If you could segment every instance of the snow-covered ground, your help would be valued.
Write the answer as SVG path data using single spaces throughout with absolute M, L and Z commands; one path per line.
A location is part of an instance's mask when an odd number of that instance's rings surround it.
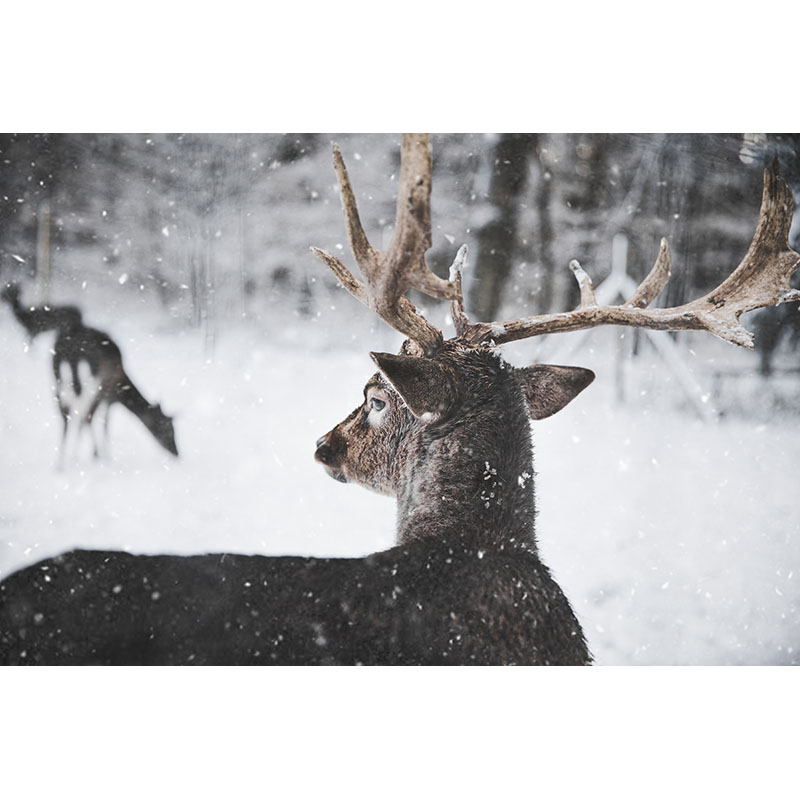
M 366 351 L 397 348 L 398 335 L 379 327 L 369 336 L 341 342 L 342 318 L 359 313 L 347 297 L 329 318 L 301 321 L 269 336 L 255 324 L 222 327 L 211 350 L 201 332 L 176 329 L 124 305 L 86 308 L 86 321 L 109 331 L 122 348 L 128 372 L 148 399 L 160 401 L 167 413 L 175 413 L 179 460 L 162 451 L 138 421 L 118 406 L 111 412 L 111 462 L 95 463 L 87 455 L 60 472 L 55 469 L 60 423 L 52 393 L 49 349 L 53 340 L 44 334 L 27 347 L 23 332 L 4 305 L 0 315 L 0 578 L 24 564 L 75 546 L 183 553 L 222 551 L 269 554 L 362 555 L 393 544 L 394 502 L 330 480 L 313 460 L 314 442 L 357 405 L 372 365 Z M 656 366 L 631 368 L 627 403 L 615 403 L 614 333 L 597 331 L 594 345 L 568 361 L 596 369 L 597 381 L 561 413 L 534 426 L 541 552 L 576 609 L 598 664 L 800 664 L 800 517 L 796 507 L 800 416 L 789 413 L 732 413 L 717 422 L 703 421 L 665 391 L 674 383 L 654 357 L 636 360 Z M 754 355 L 720 343 L 704 343 L 694 368 L 701 383 L 708 364 L 753 367 Z M 530 354 L 510 348 L 507 358 L 518 364 Z

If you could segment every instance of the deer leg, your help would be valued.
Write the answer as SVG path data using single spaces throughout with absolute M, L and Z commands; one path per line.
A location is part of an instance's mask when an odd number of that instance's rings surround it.
M 86 411 L 82 419 L 82 426 L 88 429 L 90 435 L 92 446 L 93 456 L 96 461 L 100 458 L 100 449 L 98 443 L 98 438 L 95 425 L 93 424 L 94 420 L 94 416 L 97 406 L 97 402 L 96 399 Z
M 73 367 L 73 378 L 79 388 L 76 392 L 74 414 L 78 423 L 78 436 L 76 444 L 76 453 L 79 458 L 81 437 L 84 431 L 88 431 L 91 442 L 93 456 L 96 460 L 100 458 L 100 450 L 95 427 L 93 423 L 95 412 L 102 399 L 102 384 L 93 373 L 87 361 L 79 360 Z
M 94 433 L 90 422 L 79 407 L 70 409 L 67 421 L 67 432 L 66 436 L 65 449 L 69 454 L 69 459 L 78 464 L 81 460 L 81 444 L 88 429 L 89 437 L 91 440 L 94 451 L 96 452 L 96 445 L 94 439 Z
M 110 460 L 109 433 L 109 420 L 110 404 L 107 403 L 102 406 L 103 428 L 103 455 L 106 460 Z
M 94 458 L 107 460 L 109 455 L 108 442 L 108 431 L 109 405 L 98 396 L 98 400 L 94 403 L 87 416 L 87 423 L 92 434 L 92 438 L 94 449 Z M 94 423 L 96 418 L 102 427 L 102 434 L 97 433 L 97 425 Z
M 98 461 L 100 457 L 100 450 L 98 444 L 98 438 L 96 432 L 95 427 L 92 423 L 92 418 L 85 418 L 82 422 L 82 429 L 87 429 L 89 433 L 91 441 L 93 458 Z
M 62 410 L 62 415 L 64 422 L 61 445 L 59 455 L 59 469 L 63 469 L 68 462 L 79 462 L 80 446 L 84 424 L 83 419 L 76 413 L 74 409 L 67 408 Z
M 65 465 L 65 456 L 69 419 L 69 414 L 67 409 L 59 403 L 59 410 L 61 414 L 63 426 L 62 427 L 62 433 L 59 448 L 57 463 L 57 470 L 62 471 Z
M 56 400 L 62 420 L 62 431 L 56 467 L 59 471 L 64 470 L 70 421 L 70 412 L 72 404 L 73 392 L 69 389 L 71 378 L 69 367 L 63 362 L 54 362 Z

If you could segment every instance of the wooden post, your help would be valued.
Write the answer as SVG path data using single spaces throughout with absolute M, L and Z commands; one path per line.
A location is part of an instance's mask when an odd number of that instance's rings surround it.
M 39 305 L 48 303 L 50 299 L 51 279 L 51 213 L 49 201 L 45 200 L 40 203 L 37 213 L 37 232 L 36 271 L 37 289 Z

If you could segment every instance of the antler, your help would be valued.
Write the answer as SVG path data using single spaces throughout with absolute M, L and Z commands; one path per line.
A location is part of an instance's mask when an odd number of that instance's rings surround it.
M 776 158 L 764 171 L 764 184 L 759 219 L 752 242 L 742 262 L 726 280 L 705 296 L 678 307 L 647 309 L 670 278 L 671 261 L 667 239 L 662 239 L 658 257 L 653 268 L 628 301 L 620 306 L 597 306 L 590 277 L 575 260 L 569 264 L 580 286 L 581 300 L 578 308 L 570 312 L 529 317 L 502 323 L 469 323 L 463 312 L 463 304 L 459 301 L 452 304 L 458 334 L 474 345 L 490 341 L 498 344 L 548 333 L 569 331 L 605 325 L 621 325 L 663 330 L 706 330 L 726 341 L 753 349 L 753 335 L 739 323 L 740 314 L 762 307 L 800 299 L 800 291 L 790 288 L 789 279 L 800 263 L 800 255 L 789 247 L 788 236 L 794 205 L 791 190 L 780 173 Z
M 420 315 L 404 294 L 412 287 L 434 298 L 456 300 L 456 288 L 449 282 L 434 275 L 426 265 L 424 255 L 431 245 L 430 202 L 431 180 L 431 158 L 428 134 L 404 134 L 402 140 L 401 165 L 394 235 L 388 249 L 380 252 L 371 246 L 361 224 L 355 199 L 344 162 L 337 144 L 333 147 L 334 162 L 341 191 L 348 237 L 353 254 L 366 283 L 359 281 L 338 258 L 315 247 L 310 248 L 334 273 L 346 289 L 364 304 L 371 308 L 392 327 L 418 343 L 427 355 L 435 352 L 442 344 L 443 334 Z

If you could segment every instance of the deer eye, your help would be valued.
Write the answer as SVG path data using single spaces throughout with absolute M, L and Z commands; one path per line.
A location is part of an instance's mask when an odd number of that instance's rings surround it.
M 385 407 L 386 403 L 382 400 L 376 397 L 372 397 L 369 401 L 370 408 L 376 411 L 381 411 Z

